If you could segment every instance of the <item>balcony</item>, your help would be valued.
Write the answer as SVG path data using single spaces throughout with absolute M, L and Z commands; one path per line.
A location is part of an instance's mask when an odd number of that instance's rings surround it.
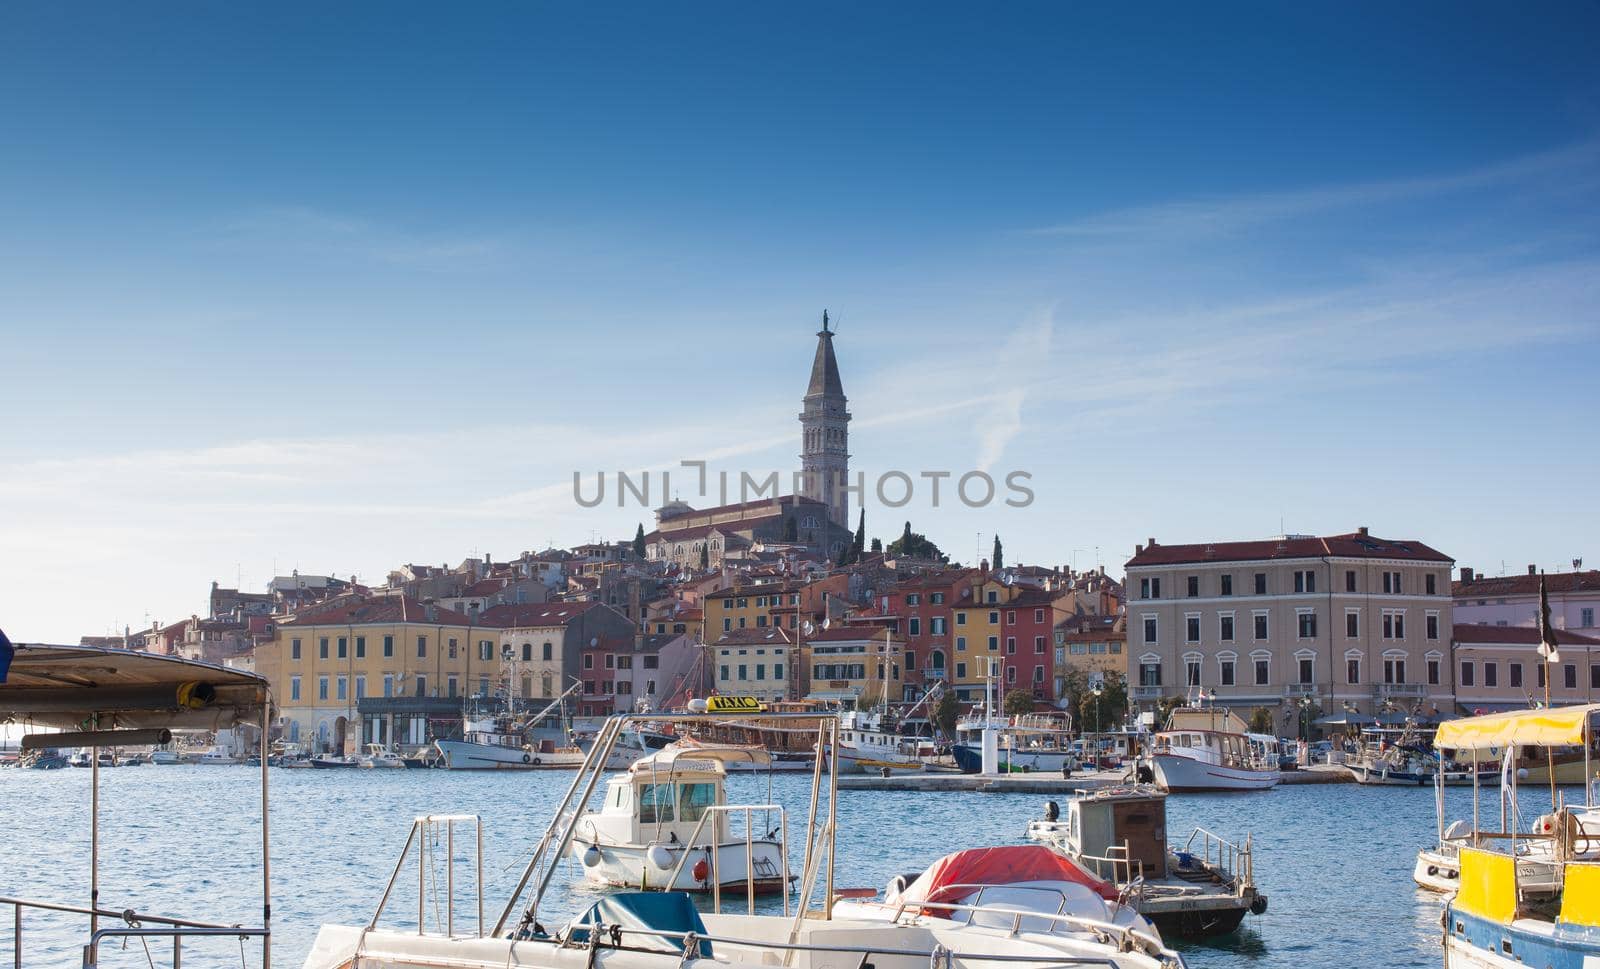
M 1164 692 L 1164 688 L 1160 686 L 1134 686 L 1129 689 L 1131 701 L 1152 701 L 1162 699 Z
M 1315 697 L 1319 695 L 1319 688 L 1317 684 L 1311 683 L 1295 683 L 1285 685 L 1285 696 L 1290 698 L 1307 697 Z
M 1392 698 L 1420 698 L 1426 695 L 1426 688 L 1423 684 L 1401 683 L 1385 683 L 1374 685 L 1374 696 L 1379 699 Z

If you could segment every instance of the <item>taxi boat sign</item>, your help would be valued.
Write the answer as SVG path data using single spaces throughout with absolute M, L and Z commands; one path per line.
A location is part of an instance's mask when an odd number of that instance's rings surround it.
M 765 708 L 764 704 L 754 696 L 723 696 L 719 695 L 706 698 L 707 712 L 722 714 L 763 712 Z

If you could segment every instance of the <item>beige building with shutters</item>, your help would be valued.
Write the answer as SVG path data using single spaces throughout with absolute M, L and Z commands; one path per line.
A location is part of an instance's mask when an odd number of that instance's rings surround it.
M 1352 708 L 1364 714 L 1451 711 L 1451 558 L 1419 541 L 1379 539 L 1363 528 L 1353 533 L 1326 537 L 1290 535 L 1267 540 L 1166 546 L 1150 540 L 1127 563 L 1126 651 L 1131 702 L 1137 710 L 1152 710 L 1165 697 L 1201 698 L 1231 709 L 1247 721 L 1256 707 L 1272 709 L 1281 735 L 1298 736 L 1302 725 L 1323 715 Z

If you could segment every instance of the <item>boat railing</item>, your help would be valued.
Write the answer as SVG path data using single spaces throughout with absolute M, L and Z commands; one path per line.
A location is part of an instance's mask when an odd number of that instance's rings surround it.
M 1107 848 L 1108 855 L 1102 856 L 1084 854 L 1074 856 L 1075 860 L 1086 863 L 1092 873 L 1098 877 L 1120 885 L 1130 883 L 1136 875 L 1142 879 L 1144 872 L 1143 860 L 1129 858 L 1127 845 L 1114 845 Z
M 711 869 L 708 874 L 712 884 L 713 912 L 721 913 L 721 872 L 717 870 L 720 860 L 719 848 L 721 824 L 712 824 L 712 836 L 704 846 L 699 841 L 708 821 L 718 817 L 729 817 L 742 812 L 744 821 L 745 877 L 748 913 L 754 915 L 756 910 L 755 891 L 756 881 L 753 820 L 757 811 L 769 816 L 775 811 L 779 818 L 779 854 L 782 859 L 783 913 L 786 918 L 790 915 L 790 873 L 788 865 L 788 823 L 786 810 L 779 804 L 750 804 L 746 805 L 706 805 L 665 884 L 674 886 L 691 854 L 697 850 L 704 851 Z
M 95 929 L 83 949 L 82 962 L 83 969 L 94 969 L 98 964 L 98 948 L 102 939 L 110 937 L 171 938 L 173 943 L 171 965 L 176 969 L 181 966 L 183 939 L 187 937 L 235 937 L 241 940 L 254 937 L 262 939 L 264 958 L 271 931 L 265 928 L 234 926 L 142 914 L 131 909 L 123 910 L 83 907 L 43 901 L 0 896 L 0 906 L 8 905 L 13 908 L 13 966 L 18 969 L 24 965 L 24 943 L 23 938 L 24 910 L 45 911 L 121 920 L 123 927 Z
M 1043 920 L 1051 923 L 1051 931 L 1061 930 L 1087 932 L 1103 943 L 1116 943 L 1120 951 L 1138 950 L 1166 961 L 1171 960 L 1171 965 L 1183 967 L 1182 959 L 1176 952 L 1167 948 L 1159 937 L 1133 927 L 1065 912 L 1066 896 L 1057 890 L 1039 889 L 1054 892 L 1062 899 L 1056 912 L 1022 909 L 1010 906 L 981 904 L 984 890 L 1005 886 L 966 884 L 953 884 L 941 887 L 941 893 L 962 889 L 978 889 L 977 897 L 972 903 L 950 903 L 910 900 L 901 900 L 894 909 L 892 921 L 897 922 L 910 910 L 913 916 L 946 913 L 942 917 L 954 919 L 954 913 L 969 913 L 968 922 L 978 914 L 1009 917 L 1011 921 L 1010 936 L 1019 935 L 1025 921 L 1031 919 Z M 985 961 L 993 958 L 989 956 L 975 957 Z
M 425 815 L 414 818 L 407 840 L 373 915 L 366 927 L 368 931 L 375 929 L 402 873 L 407 858 L 415 845 L 417 864 L 417 935 L 427 933 L 427 903 L 432 897 L 436 932 L 442 927 L 446 936 L 455 937 L 454 906 L 456 895 L 456 826 L 470 824 L 474 847 L 477 935 L 484 935 L 483 896 L 483 839 L 481 818 L 476 815 Z M 439 912 L 440 893 L 437 852 L 443 851 L 445 876 L 443 917 Z M 430 872 L 432 876 L 431 897 L 429 887 Z
M 1053 954 L 1046 959 L 1039 954 L 966 952 L 953 950 L 938 946 L 929 950 L 905 948 L 770 941 L 619 925 L 614 927 L 607 926 L 605 932 L 593 931 L 589 934 L 595 945 L 603 947 L 613 931 L 620 938 L 630 934 L 670 940 L 683 944 L 687 953 L 701 942 L 725 946 L 743 946 L 788 953 L 799 952 L 831 953 L 860 956 L 857 965 L 872 965 L 872 956 L 893 956 L 926 960 L 935 969 L 953 969 L 956 963 L 1028 963 L 1036 965 L 1045 960 L 1053 966 L 1117 968 L 1119 962 L 1107 956 Z M 1136 936 L 1155 948 L 1149 952 L 1161 958 L 1164 969 L 1187 969 L 1180 954 L 1160 946 L 1160 942 L 1142 932 Z M 1024 917 L 1049 917 L 1043 913 L 1000 909 L 990 907 L 985 910 Z M 1110 930 L 1106 938 L 1117 938 L 1125 927 L 1100 923 Z M 931 908 L 927 903 L 913 903 Z
M 1201 827 L 1196 827 L 1185 843 L 1184 853 L 1198 857 L 1208 866 L 1228 877 L 1238 879 L 1242 886 L 1253 886 L 1253 856 L 1251 836 L 1247 835 L 1243 847 L 1231 842 Z M 1200 850 L 1195 849 L 1198 840 Z

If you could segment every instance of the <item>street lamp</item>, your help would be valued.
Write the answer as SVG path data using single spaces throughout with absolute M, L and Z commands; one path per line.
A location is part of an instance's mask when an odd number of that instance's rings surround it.
M 1096 683 L 1091 692 L 1095 699 L 1095 762 L 1098 767 L 1098 756 L 1100 749 L 1099 729 L 1100 721 L 1100 699 L 1103 693 L 1103 687 Z

